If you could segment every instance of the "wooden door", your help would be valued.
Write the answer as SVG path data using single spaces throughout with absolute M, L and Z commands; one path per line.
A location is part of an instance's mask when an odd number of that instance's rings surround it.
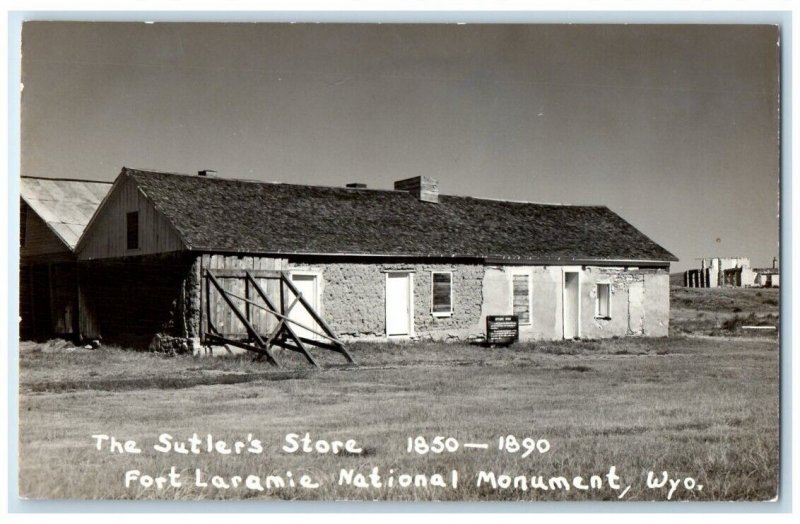
M 313 310 L 319 312 L 318 281 L 317 275 L 313 274 L 291 274 L 292 282 L 303 297 L 311 306 Z M 321 331 L 317 323 L 305 308 L 301 304 L 297 304 L 289 313 L 289 318 L 305 326 L 310 327 L 316 331 Z M 314 340 L 321 339 L 318 335 L 296 324 L 291 324 L 292 329 L 300 337 Z M 290 296 L 289 300 L 290 302 L 294 299 Z
M 387 273 L 386 288 L 386 328 L 387 336 L 407 336 L 411 335 L 411 300 L 412 296 L 411 289 L 411 277 L 409 273 Z

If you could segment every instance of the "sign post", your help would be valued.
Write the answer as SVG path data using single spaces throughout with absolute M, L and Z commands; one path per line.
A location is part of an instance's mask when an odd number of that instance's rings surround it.
M 508 346 L 519 339 L 519 325 L 518 316 L 514 315 L 509 315 L 499 316 L 495 315 L 486 317 L 486 341 L 487 345 L 499 345 Z

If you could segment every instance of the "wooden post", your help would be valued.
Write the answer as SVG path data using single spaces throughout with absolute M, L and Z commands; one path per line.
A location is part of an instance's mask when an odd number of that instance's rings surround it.
M 330 340 L 337 343 L 341 343 L 339 340 L 324 333 L 316 330 L 295 320 L 293 320 L 288 316 L 295 305 L 300 303 L 296 297 L 291 306 L 287 310 L 287 315 L 282 315 L 270 307 L 262 305 L 253 300 L 240 296 L 230 292 L 226 292 L 227 295 L 231 297 L 242 301 L 254 308 L 260 309 L 275 316 L 277 318 L 281 319 L 286 322 L 299 326 L 319 336 Z M 257 326 L 253 326 L 257 331 Z M 305 341 L 306 340 L 301 337 L 301 340 Z
M 304 344 L 296 334 L 289 324 L 282 319 L 277 329 L 270 338 L 270 344 L 275 337 L 283 331 L 289 334 L 289 335 L 310 363 L 316 366 L 318 365 L 306 348 Z M 257 284 L 250 273 L 246 271 L 246 278 L 254 284 L 254 288 L 261 297 L 270 308 L 275 309 L 265 292 Z
M 47 328 L 49 329 L 48 336 L 55 334 L 55 328 L 57 321 L 57 315 L 55 307 L 54 294 L 53 278 L 53 274 L 52 263 L 48 262 L 47 266 L 48 268 L 49 301 L 50 319 L 50 326 Z
M 200 317 L 198 326 L 201 345 L 204 344 L 204 335 L 206 331 L 205 318 L 206 315 L 204 310 L 205 304 L 204 296 L 205 292 L 203 284 L 203 271 L 205 255 L 199 255 L 199 262 L 197 270 L 197 284 L 199 288 L 200 295 L 199 300 L 199 313 Z
M 251 306 L 249 302 L 250 298 L 250 291 L 249 280 L 245 278 L 244 282 L 245 302 L 245 315 L 248 321 L 253 325 L 252 318 Z
M 30 333 L 33 338 L 37 338 L 38 336 L 36 325 L 36 307 L 34 287 L 35 282 L 34 273 L 35 275 L 34 266 L 32 262 L 29 266 L 29 279 L 31 318 Z
M 187 279 L 185 275 L 181 277 L 181 286 L 178 309 L 180 323 L 181 337 L 186 338 L 188 337 L 188 326 L 186 317 L 187 311 L 186 303 L 187 295 L 186 293 Z
M 310 305 L 290 280 L 285 272 L 282 272 L 281 277 L 281 282 L 285 281 L 288 288 L 292 291 L 303 306 L 326 334 L 336 339 L 335 333 Z M 350 354 L 346 350 L 343 345 L 340 344 L 342 353 L 350 363 L 355 363 L 354 362 Z
M 217 326 L 215 326 L 212 318 L 211 317 L 211 283 L 208 278 L 209 272 L 206 268 L 206 273 L 205 277 L 206 283 L 206 328 L 209 333 L 212 331 L 217 332 Z
M 309 362 L 316 366 L 317 363 L 308 351 L 303 343 L 291 327 L 286 321 L 286 316 L 281 312 L 281 320 L 275 330 L 270 336 L 270 344 L 281 332 L 285 331 L 294 342 Z M 250 273 L 245 271 L 246 278 L 252 283 L 254 288 L 268 306 L 274 310 L 275 308 L 264 290 L 258 284 Z M 293 304 L 297 302 L 297 298 Z
M 296 296 L 300 303 L 304 306 L 311 316 L 318 324 L 322 328 L 325 333 L 334 338 L 336 338 L 335 334 L 333 331 L 324 320 L 311 306 L 308 302 L 296 288 L 287 276 L 288 275 L 283 274 L 281 279 L 286 281 L 287 286 Z
M 74 266 L 75 270 L 75 317 L 73 321 L 73 335 L 77 343 L 81 343 L 80 315 L 81 317 L 80 296 L 80 272 L 77 259 Z
M 283 278 L 281 278 L 278 283 L 279 287 L 280 311 L 281 314 L 285 314 L 285 299 L 283 283 Z
M 278 364 L 270 353 L 268 348 L 262 338 L 255 330 L 239 309 L 233 302 L 211 272 L 208 272 L 208 278 L 214 285 L 220 295 L 234 314 L 244 325 L 251 335 L 262 348 L 268 359 L 277 366 Z M 311 360 L 316 365 L 312 358 Z
M 354 363 L 352 358 L 330 328 L 303 297 L 284 272 L 260 270 L 254 270 L 260 277 L 278 280 L 281 299 L 281 306 L 276 306 L 252 274 L 246 269 L 220 269 L 223 276 L 234 278 L 240 277 L 240 272 L 245 278 L 244 297 L 224 288 L 211 267 L 204 269 L 206 329 L 203 333 L 205 340 L 240 347 L 266 356 L 273 365 L 279 365 L 270 352 L 273 345 L 301 353 L 313 366 L 319 366 L 308 350 L 307 345 L 335 351 L 344 355 L 350 363 Z M 242 340 L 233 340 L 216 328 L 211 313 L 212 306 L 211 289 L 215 289 L 219 299 L 217 309 L 227 306 L 225 310 L 243 324 L 247 332 L 249 343 Z M 254 308 L 262 309 L 280 320 L 274 330 L 264 336 L 259 332 L 253 322 Z M 293 307 L 304 307 L 322 330 L 322 333 L 287 317 Z M 296 324 L 331 342 L 324 342 L 299 336 L 290 324 Z M 286 307 L 286 292 L 284 284 L 295 296 L 290 307 Z M 234 300 L 244 301 L 245 308 L 241 308 Z M 259 297 L 267 307 L 256 301 Z

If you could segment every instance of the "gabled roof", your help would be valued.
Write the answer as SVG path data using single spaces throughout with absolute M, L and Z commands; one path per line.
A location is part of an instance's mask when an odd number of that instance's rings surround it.
M 87 180 L 42 178 L 22 176 L 20 180 L 20 195 L 23 200 L 47 225 L 70 250 L 74 250 L 80 237 L 97 208 L 111 188 L 111 183 Z
M 171 223 L 189 249 L 197 251 L 240 253 L 417 257 L 475 258 L 489 261 L 566 263 L 584 261 L 630 261 L 667 263 L 678 259 L 604 206 L 574 206 L 525 203 L 441 195 L 438 203 L 421 202 L 408 192 L 269 183 L 138 170 L 123 168 L 121 176 L 129 176 L 160 213 Z

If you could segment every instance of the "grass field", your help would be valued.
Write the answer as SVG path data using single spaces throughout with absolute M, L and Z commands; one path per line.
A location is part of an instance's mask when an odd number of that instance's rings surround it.
M 687 288 L 675 286 L 671 288 L 671 317 L 670 334 L 697 334 L 731 336 L 759 336 L 776 337 L 779 329 L 779 288 Z M 752 326 L 773 327 L 773 330 L 747 329 Z
M 106 347 L 95 350 L 75 349 L 65 343 L 22 344 L 20 358 L 20 494 L 29 498 L 149 499 L 500 500 L 617 500 L 628 485 L 622 500 L 667 500 L 669 488 L 648 489 L 646 473 L 668 471 L 671 479 L 693 478 L 674 490 L 669 500 L 768 500 L 776 497 L 778 472 L 778 345 L 776 333 L 741 331 L 741 323 L 724 323 L 733 315 L 778 315 L 764 302 L 778 297 L 776 290 L 740 290 L 751 294 L 673 289 L 673 336 L 668 338 L 546 342 L 491 349 L 461 344 L 351 344 L 358 367 L 346 367 L 336 355 L 319 355 L 327 367 L 315 370 L 288 355 L 279 355 L 286 366 L 279 370 L 246 357 L 218 358 L 167 357 Z M 152 447 L 163 432 L 183 441 L 195 433 L 232 443 L 252 435 L 263 442 L 263 454 L 157 453 Z M 207 476 L 279 475 L 285 480 L 307 474 L 319 488 L 273 487 L 266 489 L 199 487 L 194 484 L 195 468 Z M 281 449 L 286 433 L 308 433 L 315 439 L 355 439 L 363 452 L 334 455 L 286 453 Z M 593 474 L 603 483 L 596 489 L 523 489 L 519 476 L 549 478 L 582 476 L 588 483 Z M 135 469 L 152 476 L 166 475 L 172 466 L 181 475 L 182 487 L 145 488 L 137 483 L 125 488 L 125 471 Z M 453 452 L 419 454 L 407 452 L 407 437 L 452 437 L 461 445 Z M 548 440 L 549 451 L 526 456 L 497 448 L 499 436 Z M 441 474 L 448 481 L 454 468 L 459 476 L 457 487 L 400 487 L 401 474 Z M 100 433 L 137 441 L 141 454 L 121 454 L 95 450 L 92 435 Z M 384 486 L 363 488 L 338 484 L 341 469 L 367 474 L 379 467 Z M 477 485 L 478 471 L 509 475 L 511 486 Z M 614 465 L 621 489 L 612 489 L 605 474 Z M 464 448 L 463 443 L 488 443 L 489 449 Z M 385 485 L 391 475 L 396 485 Z

